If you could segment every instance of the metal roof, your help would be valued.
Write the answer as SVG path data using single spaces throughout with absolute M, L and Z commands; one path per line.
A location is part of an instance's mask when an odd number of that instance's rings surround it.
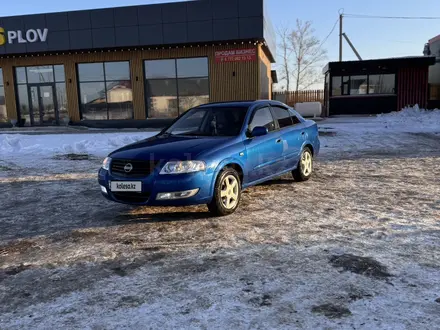
M 166 46 L 192 44 L 218 44 L 224 42 L 264 42 L 268 49 L 269 56 L 274 62 L 276 49 L 275 35 L 264 5 L 266 0 L 200 0 L 180 2 L 75 11 L 4 17 L 0 17 L 0 26 L 8 40 L 4 45 L 0 45 L 0 55 L 89 50 L 96 50 L 151 46 Z M 47 33 L 45 38 L 39 38 L 43 33 Z M 36 31 L 27 35 L 28 30 Z M 13 38 L 9 38 L 9 32 Z
M 395 57 L 375 59 L 371 59 L 359 61 L 358 60 L 337 62 L 339 61 L 329 62 L 323 69 L 323 73 L 325 73 L 332 69 L 338 70 L 345 69 L 353 69 L 351 68 L 368 70 L 374 67 L 393 66 L 406 67 L 410 67 L 424 65 L 429 66 L 435 64 L 435 56 L 409 56 L 405 57 Z

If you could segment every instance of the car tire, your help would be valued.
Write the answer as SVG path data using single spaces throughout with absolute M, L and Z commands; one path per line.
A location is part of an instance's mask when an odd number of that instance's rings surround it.
M 310 149 L 311 148 L 305 147 L 301 153 L 300 159 L 297 166 L 295 170 L 292 171 L 292 173 L 294 180 L 299 182 L 306 181 L 311 177 L 313 170 L 313 155 Z
M 239 205 L 241 197 L 241 182 L 238 174 L 236 170 L 232 168 L 226 167 L 219 174 L 216 181 L 214 189 L 214 195 L 212 201 L 208 204 L 208 208 L 212 215 L 217 216 L 226 216 L 231 214 L 235 212 Z

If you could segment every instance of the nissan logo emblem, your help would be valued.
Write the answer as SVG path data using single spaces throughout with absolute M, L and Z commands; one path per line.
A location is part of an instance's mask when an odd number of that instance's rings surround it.
M 127 163 L 124 167 L 124 171 L 127 173 L 131 172 L 133 168 L 133 165 L 131 163 Z

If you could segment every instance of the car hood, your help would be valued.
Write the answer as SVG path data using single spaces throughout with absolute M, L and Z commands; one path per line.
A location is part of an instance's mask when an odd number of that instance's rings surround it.
M 162 160 L 177 159 L 184 160 L 193 159 L 205 151 L 211 151 L 223 145 L 232 139 L 231 137 L 199 137 L 177 136 L 156 136 L 125 146 L 111 153 L 109 156 L 113 158 L 124 159 L 155 160 Z

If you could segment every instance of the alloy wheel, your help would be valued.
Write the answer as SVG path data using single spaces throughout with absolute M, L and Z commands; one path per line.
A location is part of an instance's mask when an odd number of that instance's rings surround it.
M 238 203 L 239 191 L 239 185 L 237 179 L 232 175 L 227 175 L 223 180 L 221 186 L 221 195 L 222 204 L 225 208 L 229 210 L 234 208 L 237 204 Z
M 312 172 L 312 156 L 309 151 L 305 151 L 302 155 L 301 160 L 301 168 L 304 176 L 309 176 Z

